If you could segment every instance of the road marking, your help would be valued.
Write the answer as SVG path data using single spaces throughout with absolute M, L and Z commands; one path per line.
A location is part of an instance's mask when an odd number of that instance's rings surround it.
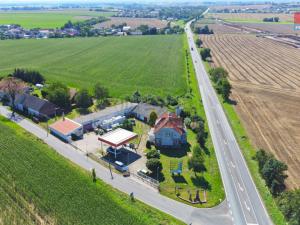
M 250 208 L 247 204 L 245 200 L 244 203 L 246 207 L 246 209 L 250 212 L 251 209 Z
M 225 145 L 227 145 L 228 144 L 226 140 L 225 139 L 223 140 Z
M 244 190 L 238 181 L 239 190 L 240 189 L 243 193 Z
M 232 167 L 235 168 L 236 167 L 232 161 L 230 162 Z

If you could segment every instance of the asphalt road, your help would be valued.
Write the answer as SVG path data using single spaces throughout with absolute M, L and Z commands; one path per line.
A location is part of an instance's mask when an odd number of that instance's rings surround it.
M 273 224 L 260 197 L 237 142 L 229 123 L 208 76 L 196 47 L 190 25 L 190 21 L 186 26 L 186 33 L 187 33 L 190 50 L 196 73 L 198 84 L 201 94 L 204 107 L 218 162 L 226 194 L 229 209 L 233 219 L 233 223 L 239 225 L 250 224 L 269 225 Z

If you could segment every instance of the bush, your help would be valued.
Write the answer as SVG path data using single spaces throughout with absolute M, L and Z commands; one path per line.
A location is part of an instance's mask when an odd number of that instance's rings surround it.
M 155 158 L 150 158 L 152 159 L 148 159 L 146 163 L 146 167 L 153 173 L 156 174 L 158 171 L 158 173 L 161 172 L 162 168 L 162 164 L 159 159 Z
M 202 60 L 206 61 L 207 59 L 207 58 L 211 57 L 211 50 L 208 48 L 204 48 L 200 50 L 200 53 Z
M 151 142 L 149 141 L 146 142 L 146 147 L 147 149 L 151 149 Z
M 151 159 L 154 158 L 159 159 L 160 157 L 160 155 L 158 151 L 156 150 L 150 150 L 149 153 L 148 151 L 146 155 L 147 159 Z

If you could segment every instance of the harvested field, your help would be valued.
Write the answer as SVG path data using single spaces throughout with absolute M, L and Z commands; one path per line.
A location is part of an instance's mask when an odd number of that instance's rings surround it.
M 239 23 L 235 23 L 235 25 L 237 25 L 251 28 L 260 30 L 264 32 L 276 33 L 281 34 L 300 34 L 300 31 L 298 30 L 294 30 L 294 25 L 292 24 L 284 24 L 266 23 L 242 23 L 244 24 Z
M 210 9 L 215 10 L 232 9 L 238 10 L 239 9 L 263 9 L 268 8 L 272 5 L 264 4 L 260 4 L 254 5 L 255 4 L 251 5 L 219 5 L 210 7 Z
M 199 23 L 195 26 L 199 26 L 202 27 L 206 25 L 208 25 L 209 29 L 212 29 L 214 32 L 214 34 L 239 34 L 243 33 L 242 28 L 238 28 L 231 26 L 226 25 L 221 23 L 209 24 L 203 24 Z
M 216 18 L 224 20 L 230 22 L 245 22 L 252 23 L 250 22 L 257 23 L 264 23 L 263 20 L 265 18 L 275 17 L 279 17 L 280 18 L 280 22 L 278 23 L 293 23 L 293 14 L 281 14 L 259 13 L 210 13 L 205 16 L 208 18 Z M 264 22 L 269 24 L 271 22 Z
M 300 188 L 300 116 L 299 112 L 300 108 L 300 50 L 268 39 L 257 37 L 254 35 L 214 34 L 216 35 L 202 36 L 204 45 L 211 48 L 214 62 L 212 63 L 217 66 L 222 66 L 228 70 L 231 82 L 234 88 L 232 98 L 237 102 L 236 109 L 246 127 L 251 139 L 257 148 L 262 148 L 271 152 L 278 158 L 289 165 L 287 184 L 289 188 Z
M 163 28 L 167 26 L 167 21 L 163 21 L 158 19 L 152 18 L 135 18 L 117 17 L 111 17 L 109 21 L 106 21 L 102 23 L 96 25 L 97 28 L 109 28 L 113 25 L 120 25 L 124 23 L 133 28 L 136 28 L 140 26 L 141 25 L 147 25 L 151 27 Z

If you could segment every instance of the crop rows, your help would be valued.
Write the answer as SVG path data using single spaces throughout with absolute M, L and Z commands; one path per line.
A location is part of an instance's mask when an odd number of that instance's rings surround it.
M 222 66 L 229 71 L 229 77 L 233 85 L 233 93 L 232 98 L 238 102 L 236 108 L 244 123 L 250 136 L 257 148 L 263 148 L 273 153 L 281 160 L 287 163 L 289 167 L 288 173 L 289 177 L 287 183 L 289 188 L 295 188 L 300 187 L 300 124 L 299 112 L 300 108 L 300 54 L 299 50 L 287 45 L 263 38 L 255 37 L 255 35 L 237 34 L 216 34 L 202 37 L 205 46 L 211 48 L 213 63 L 216 66 Z
M 0 121 L 0 194 L 4 196 L 9 194 L 15 192 L 7 201 L 11 202 L 11 207 L 17 208 L 18 215 L 28 214 L 28 208 L 33 207 L 34 209 L 33 220 L 38 219 L 47 223 L 56 224 L 143 224 L 177 224 L 177 222 L 141 203 L 137 202 L 131 202 L 128 197 L 116 191 L 102 182 L 93 183 L 88 175 L 76 166 L 68 162 L 46 146 L 46 145 L 35 139 L 17 126 L 5 120 L 1 116 Z M 0 200 L 0 209 L 4 207 Z M 25 223 L 30 223 L 31 219 L 27 219 Z M 25 209 L 20 212 L 19 208 Z

